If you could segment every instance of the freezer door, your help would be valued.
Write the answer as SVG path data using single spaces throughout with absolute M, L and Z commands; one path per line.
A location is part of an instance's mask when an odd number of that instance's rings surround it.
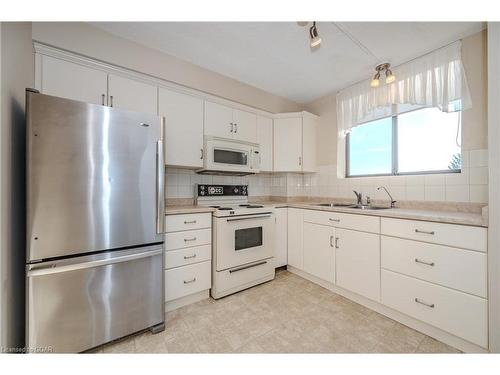
M 150 247 L 109 252 L 83 257 L 78 257 L 63 261 L 42 263 L 28 266 L 27 279 L 27 302 L 28 306 L 27 327 L 27 349 L 33 351 L 72 352 L 80 352 L 160 323 L 164 322 L 163 271 L 162 245 Z
M 158 116 L 127 111 L 35 93 L 27 91 L 28 194 L 27 224 L 28 262 L 43 259 L 158 242 L 162 241 L 163 223 L 163 179 L 162 122 Z

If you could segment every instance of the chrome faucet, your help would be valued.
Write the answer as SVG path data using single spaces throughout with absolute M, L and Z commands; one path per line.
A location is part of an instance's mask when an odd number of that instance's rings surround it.
M 357 191 L 353 190 L 353 191 L 357 198 L 357 205 L 362 205 L 362 193 L 358 193 Z
M 395 208 L 396 199 L 395 201 L 385 186 L 381 186 L 377 188 L 377 190 L 384 189 L 387 194 L 389 197 L 391 202 L 390 205 L 391 208 Z

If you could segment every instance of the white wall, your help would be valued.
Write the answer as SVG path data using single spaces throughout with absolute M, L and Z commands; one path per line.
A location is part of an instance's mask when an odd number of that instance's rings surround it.
M 25 119 L 24 115 L 25 105 L 25 87 L 33 87 L 34 81 L 33 50 L 31 38 L 31 23 L 1 23 L 1 116 L 0 141 L 1 162 L 0 173 L 1 188 L 0 203 L 1 207 L 0 232 L 1 247 L 0 251 L 1 287 L 0 299 L 1 317 L 1 346 L 6 347 L 22 347 L 24 343 L 24 311 L 25 291 L 24 287 L 25 239 Z

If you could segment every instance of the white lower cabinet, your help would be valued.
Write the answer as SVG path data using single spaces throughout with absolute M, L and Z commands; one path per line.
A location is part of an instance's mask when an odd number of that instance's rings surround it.
M 335 232 L 336 252 L 336 284 L 343 288 L 373 300 L 380 301 L 380 236 L 376 234 L 362 232 L 351 230 L 336 228 Z
M 212 248 L 211 213 L 190 214 L 168 215 L 166 219 L 165 252 L 165 298 L 167 311 L 177 308 L 204 298 L 208 298 L 208 292 L 211 287 L 211 268 Z
M 279 267 L 286 266 L 288 261 L 288 251 L 287 247 L 288 241 L 288 230 L 287 232 L 288 224 L 288 210 L 285 206 L 284 208 L 275 208 L 275 218 L 276 222 L 275 233 L 275 267 Z
M 335 228 L 306 222 L 303 225 L 303 270 L 308 273 L 331 283 L 335 283 Z
M 210 289 L 211 285 L 211 262 L 209 261 L 193 264 L 186 266 L 170 269 L 165 271 L 165 293 L 167 302 L 205 290 Z
M 488 347 L 488 334 L 487 313 L 488 305 L 485 299 L 410 277 L 386 270 L 382 270 L 382 295 L 381 299 L 382 303 L 415 318 L 483 347 Z
M 299 269 L 303 269 L 303 210 L 299 209 L 292 208 L 288 208 L 288 233 L 287 237 L 288 243 L 288 264 Z

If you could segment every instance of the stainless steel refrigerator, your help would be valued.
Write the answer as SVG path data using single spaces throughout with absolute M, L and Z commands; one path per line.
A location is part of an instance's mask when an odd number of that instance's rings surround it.
M 30 351 L 81 352 L 107 342 L 147 328 L 162 330 L 164 325 L 163 236 L 164 206 L 163 119 L 154 115 L 127 111 L 40 94 L 35 90 L 27 89 L 27 287 L 26 347 Z

